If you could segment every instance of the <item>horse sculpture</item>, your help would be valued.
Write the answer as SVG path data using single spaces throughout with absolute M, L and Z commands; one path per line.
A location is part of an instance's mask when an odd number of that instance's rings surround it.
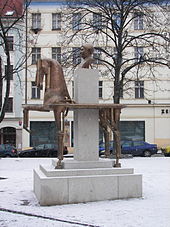
M 64 127 L 64 118 L 67 114 L 67 108 L 62 106 L 55 106 L 55 104 L 64 103 L 73 103 L 68 92 L 68 91 L 64 77 L 63 71 L 61 66 L 56 60 L 50 59 L 39 59 L 37 62 L 37 68 L 35 84 L 41 89 L 43 88 L 43 83 L 44 77 L 45 75 L 45 84 L 44 101 L 43 106 L 38 106 L 28 105 L 24 107 L 24 127 L 27 131 L 28 129 L 28 116 L 29 110 L 40 111 L 49 111 L 52 109 L 54 113 L 54 116 L 56 124 L 58 130 L 58 134 L 57 138 L 58 142 L 58 156 L 59 162 L 58 160 L 56 168 L 61 168 L 61 162 L 63 159 L 63 149 Z

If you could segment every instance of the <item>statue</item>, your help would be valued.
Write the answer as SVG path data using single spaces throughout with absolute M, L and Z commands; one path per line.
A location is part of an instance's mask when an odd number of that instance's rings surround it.
M 82 46 L 81 51 L 81 56 L 83 60 L 82 61 L 79 66 L 81 68 L 89 68 L 91 67 L 92 69 L 92 64 L 94 61 L 93 57 L 92 59 L 92 55 L 94 51 L 94 50 L 93 46 L 90 44 L 86 44 Z
M 38 88 L 39 86 L 42 90 L 44 75 L 45 77 L 45 86 L 44 101 L 44 105 L 42 106 L 38 106 L 28 105 L 24 107 L 24 127 L 28 132 L 28 114 L 29 110 L 42 111 L 49 111 L 52 109 L 54 113 L 55 120 L 58 131 L 58 158 L 59 160 L 57 164 L 56 168 L 61 168 L 61 162 L 63 159 L 63 149 L 64 127 L 64 118 L 67 114 L 68 111 L 66 107 L 63 107 L 55 106 L 55 104 L 64 103 L 73 103 L 68 92 L 62 68 L 60 64 L 55 60 L 51 59 L 39 59 L 37 62 L 37 66 L 36 79 L 35 81 Z M 51 109 L 50 105 L 54 105 Z
M 42 90 L 44 76 L 45 74 L 45 85 L 44 102 L 44 106 L 52 104 L 54 104 L 66 102 L 71 102 L 71 99 L 69 94 L 67 88 L 64 77 L 63 71 L 61 66 L 56 60 L 50 59 L 42 59 L 44 60 L 39 59 L 37 62 L 37 67 L 36 78 L 35 83 L 36 81 L 36 86 L 41 88 Z

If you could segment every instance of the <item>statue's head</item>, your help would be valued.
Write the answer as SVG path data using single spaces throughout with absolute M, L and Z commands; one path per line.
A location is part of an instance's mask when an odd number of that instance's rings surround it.
M 89 58 L 93 53 L 94 52 L 94 48 L 92 44 L 84 44 L 81 49 L 81 55 L 83 59 Z

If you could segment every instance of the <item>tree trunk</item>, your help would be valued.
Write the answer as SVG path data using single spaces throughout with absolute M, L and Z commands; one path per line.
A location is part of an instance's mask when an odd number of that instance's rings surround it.
M 2 65 L 1 56 L 0 59 L 0 111 L 2 107 L 2 94 L 3 86 L 2 73 Z
M 5 116 L 6 106 L 7 106 L 10 90 L 10 83 L 11 73 L 12 73 L 10 69 L 11 62 L 10 61 L 10 54 L 8 45 L 8 41 L 6 35 L 4 36 L 5 50 L 7 61 L 7 66 L 6 75 L 7 73 L 6 80 L 6 89 L 5 94 L 4 101 L 2 105 L 0 116 L 0 122 L 2 122 Z

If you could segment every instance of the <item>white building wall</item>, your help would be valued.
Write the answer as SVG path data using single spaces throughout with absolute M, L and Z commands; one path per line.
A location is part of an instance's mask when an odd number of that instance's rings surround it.
M 16 72 L 13 76 L 13 80 L 10 81 L 10 90 L 9 97 L 13 98 L 13 112 L 9 113 L 6 113 L 5 116 L 4 120 L 0 123 L 0 129 L 2 129 L 6 127 L 11 127 L 16 129 L 16 148 L 21 149 L 22 145 L 22 125 L 21 127 L 22 121 L 22 111 L 23 89 L 23 85 L 22 80 L 23 76 L 22 65 L 20 68 L 21 72 L 20 70 L 16 75 Z M 23 55 L 22 48 L 24 48 L 20 45 L 20 41 L 24 46 L 22 38 L 21 37 L 23 38 L 22 34 L 21 34 L 23 27 L 22 21 L 21 24 L 19 22 L 14 28 L 9 31 L 8 36 L 13 36 L 14 40 L 14 50 L 10 52 L 10 57 L 11 65 L 13 65 L 14 70 L 16 66 Z M 6 56 L 1 46 L 0 49 L 0 53 L 2 60 L 2 73 L 4 76 L 5 70 L 6 60 Z M 6 80 L 4 80 L 3 83 L 3 96 L 5 96 L 6 86 Z M 18 33 L 19 29 L 22 29 L 20 30 L 20 34 Z

